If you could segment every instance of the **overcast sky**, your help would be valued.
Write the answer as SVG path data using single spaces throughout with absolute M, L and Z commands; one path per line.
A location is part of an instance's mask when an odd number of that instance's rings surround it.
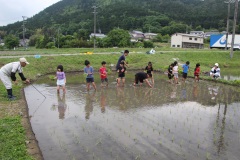
M 31 17 L 48 7 L 57 2 L 61 0 L 0 0 L 0 26 L 1 26 L 13 23 L 18 21 L 22 21 L 23 20 L 22 16 Z

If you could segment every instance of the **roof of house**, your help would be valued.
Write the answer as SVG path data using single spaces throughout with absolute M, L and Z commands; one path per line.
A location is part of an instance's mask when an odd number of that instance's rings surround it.
M 190 35 L 192 33 L 196 33 L 203 34 L 205 32 L 203 31 L 190 31 Z
M 171 36 L 175 35 L 178 35 L 190 37 L 194 37 L 203 38 L 203 36 L 194 34 L 190 34 L 180 33 L 176 33 Z
M 145 36 L 157 36 L 157 34 L 153 33 L 144 33 Z
M 130 33 L 140 34 L 144 34 L 143 33 L 142 31 L 138 31 L 134 30 Z

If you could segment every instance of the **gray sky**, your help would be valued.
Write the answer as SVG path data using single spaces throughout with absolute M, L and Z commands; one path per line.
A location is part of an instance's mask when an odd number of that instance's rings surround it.
M 0 0 L 0 26 L 4 26 L 18 21 L 22 21 L 23 20 L 22 16 L 25 16 L 29 18 L 33 16 L 46 8 L 59 1 L 61 0 Z

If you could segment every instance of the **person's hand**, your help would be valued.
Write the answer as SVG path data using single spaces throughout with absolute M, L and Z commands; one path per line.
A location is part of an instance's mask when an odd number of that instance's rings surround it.
M 25 83 L 29 84 L 31 82 L 29 81 L 31 80 L 27 79 L 26 78 Z

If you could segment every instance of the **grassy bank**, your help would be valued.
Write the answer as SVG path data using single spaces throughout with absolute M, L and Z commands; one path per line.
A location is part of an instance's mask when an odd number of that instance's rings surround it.
M 84 60 L 88 59 L 96 71 L 99 69 L 103 60 L 107 62 L 107 66 L 111 68 L 110 63 L 115 65 L 120 55 L 120 53 L 123 49 L 115 48 L 117 49 L 97 49 L 95 53 L 91 55 L 83 54 L 79 54 L 89 51 L 93 51 L 93 49 L 69 49 L 39 50 L 31 49 L 27 51 L 4 51 L 0 53 L 0 66 L 13 61 L 18 61 L 18 58 L 1 58 L 1 56 L 8 55 L 19 55 L 39 54 L 43 55 L 50 54 L 55 54 L 76 53 L 76 55 L 66 56 L 63 55 L 59 56 L 50 56 L 52 57 L 43 56 L 37 60 L 34 56 L 26 58 L 31 63 L 24 68 L 24 73 L 26 77 L 36 80 L 38 76 L 50 73 L 55 73 L 57 65 L 62 64 L 65 72 L 84 70 Z M 189 75 L 193 75 L 194 68 L 196 63 L 201 63 L 201 72 L 209 72 L 214 63 L 219 63 L 221 70 L 233 69 L 236 73 L 240 67 L 240 52 L 235 52 L 233 59 L 230 59 L 229 52 L 214 50 L 195 50 L 191 49 L 187 50 L 183 50 L 179 49 L 172 51 L 165 49 L 164 50 L 156 49 L 157 53 L 154 55 L 148 55 L 144 53 L 150 49 L 129 49 L 131 54 L 126 58 L 129 65 L 129 69 L 143 69 L 150 60 L 153 64 L 153 68 L 162 72 L 166 71 L 169 64 L 176 60 L 181 64 L 190 61 L 190 71 Z M 8 102 L 6 98 L 6 92 L 2 83 L 0 83 L 0 122 L 1 126 L 0 131 L 1 139 L 4 135 L 7 141 L 1 140 L 1 147 L 10 145 L 15 147 L 18 154 L 13 157 L 14 152 L 10 152 L 10 150 L 1 148 L 0 153 L 1 157 L 3 155 L 5 159 L 32 159 L 27 156 L 24 135 L 24 130 L 21 125 L 20 118 L 17 113 L 11 114 L 10 117 L 8 113 L 9 103 L 17 104 L 20 96 L 21 85 L 15 86 L 13 88 L 14 94 L 18 96 L 18 100 L 14 102 Z M 240 86 L 240 81 L 228 81 L 220 80 L 220 82 Z M 201 75 L 201 78 L 209 80 L 209 77 Z M 109 53 L 110 54 L 100 54 L 104 52 Z M 16 76 L 20 83 L 20 77 Z M 15 136 L 10 136 L 10 134 L 17 135 Z M 17 107 L 23 107 L 22 105 Z
M 28 155 L 27 152 L 25 142 L 25 130 L 21 124 L 21 117 L 17 116 L 13 116 L 15 117 L 9 117 L 1 118 L 0 121 L 0 159 L 5 160 L 19 160 L 17 159 L 29 160 L 34 159 Z

